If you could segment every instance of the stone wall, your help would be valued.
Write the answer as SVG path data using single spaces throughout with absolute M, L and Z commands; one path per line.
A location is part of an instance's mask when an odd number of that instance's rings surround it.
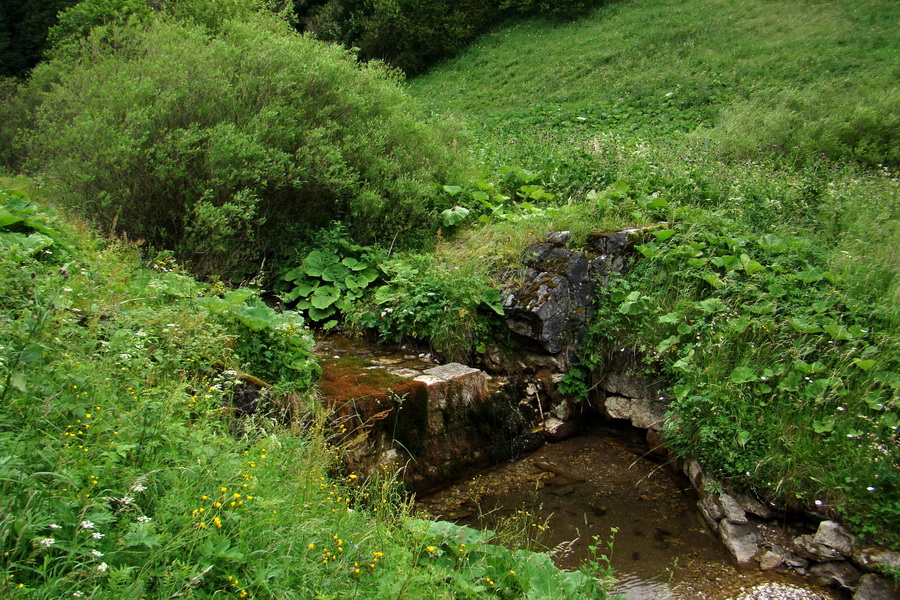
M 482 358 L 484 371 L 463 365 L 412 365 L 368 364 L 345 376 L 356 383 L 385 372 L 391 390 L 380 396 L 364 386 L 329 394 L 333 425 L 341 425 L 356 468 L 364 472 L 382 468 L 400 471 L 411 489 L 420 490 L 461 477 L 487 465 L 523 455 L 546 441 L 556 441 L 577 434 L 585 414 L 597 414 L 645 430 L 650 450 L 667 453 L 661 433 L 667 407 L 666 382 L 646 367 L 638 353 L 625 347 L 611 353 L 602 371 L 594 374 L 590 402 L 575 404 L 556 389 L 572 362 L 592 314 L 595 290 L 628 266 L 637 244 L 648 234 L 648 228 L 592 235 L 581 249 L 565 248 L 572 235 L 567 232 L 555 232 L 543 243 L 532 246 L 523 256 L 524 280 L 501 291 L 506 323 L 519 342 L 515 352 L 490 347 Z M 726 489 L 706 474 L 699 462 L 676 461 L 699 492 L 698 510 L 739 565 L 790 572 L 816 578 L 820 582 L 854 592 L 854 600 L 898 600 L 898 588 L 877 573 L 883 568 L 900 569 L 900 554 L 861 546 L 841 525 L 821 515 L 809 514 L 797 519 L 749 495 Z
M 577 433 L 577 417 L 588 410 L 646 431 L 649 450 L 667 454 L 661 432 L 667 408 L 666 384 L 657 373 L 647 372 L 640 355 L 627 347 L 611 352 L 602 371 L 593 374 L 590 406 L 573 405 L 554 388 L 573 362 L 582 336 L 592 315 L 595 288 L 605 284 L 611 275 L 628 267 L 635 245 L 645 238 L 648 228 L 591 236 L 583 249 L 564 248 L 571 236 L 567 231 L 551 234 L 544 243 L 533 246 L 523 255 L 524 282 L 504 290 L 502 298 L 508 327 L 525 341 L 523 350 L 508 356 L 495 349 L 487 353 L 484 363 L 493 373 L 514 374 L 525 383 L 526 393 L 519 402 L 539 408 L 541 424 L 549 441 Z M 728 489 L 704 473 L 702 466 L 695 461 L 677 461 L 700 495 L 698 510 L 738 565 L 785 572 L 811 577 L 820 583 L 853 592 L 853 600 L 900 600 L 900 588 L 880 574 L 884 569 L 900 570 L 900 553 L 859 545 L 854 535 L 837 522 L 818 514 L 790 515 L 751 496 Z

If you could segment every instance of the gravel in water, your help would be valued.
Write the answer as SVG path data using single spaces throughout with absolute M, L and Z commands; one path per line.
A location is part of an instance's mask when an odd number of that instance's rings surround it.
M 823 596 L 815 592 L 790 585 L 778 583 L 765 583 L 753 587 L 742 592 L 735 600 L 824 600 Z

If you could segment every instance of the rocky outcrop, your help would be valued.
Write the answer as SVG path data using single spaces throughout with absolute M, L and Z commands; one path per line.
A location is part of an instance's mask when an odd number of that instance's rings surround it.
M 838 522 L 827 520 L 820 521 L 814 531 L 784 526 L 785 517 L 748 494 L 730 493 L 722 488 L 721 484 L 704 473 L 701 465 L 695 461 L 687 461 L 682 468 L 702 497 L 696 505 L 712 531 L 717 533 L 737 564 L 744 567 L 758 566 L 762 570 L 774 570 L 810 577 L 821 584 L 855 592 L 854 600 L 899 600 L 900 588 L 879 573 L 884 569 L 900 562 L 900 554 L 882 549 L 862 548 L 857 545 L 857 538 Z
M 545 242 L 531 246 L 523 255 L 523 282 L 504 290 L 501 297 L 506 323 L 510 330 L 535 343 L 546 352 L 561 357 L 564 367 L 568 365 L 594 311 L 593 304 L 595 286 L 605 284 L 613 273 L 621 272 L 626 266 L 636 243 L 642 242 L 649 229 L 634 229 L 617 232 L 591 235 L 582 249 L 565 248 L 571 237 L 571 232 L 564 231 L 551 234 Z
M 546 441 L 557 441 L 578 433 L 580 417 L 590 412 L 646 430 L 649 447 L 665 452 L 662 428 L 668 404 L 664 381 L 649 368 L 638 351 L 619 347 L 605 357 L 603 370 L 592 374 L 590 401 L 576 404 L 558 391 L 559 384 L 574 360 L 575 351 L 591 316 L 594 291 L 627 266 L 634 244 L 644 237 L 646 229 L 591 236 L 582 249 L 565 248 L 571 234 L 560 231 L 530 249 L 523 258 L 525 281 L 502 292 L 507 324 L 520 343 L 515 353 L 489 347 L 482 357 L 485 371 L 463 365 L 405 364 L 356 365 L 355 370 L 330 381 L 332 367 L 324 361 L 325 384 L 335 384 L 324 393 L 332 411 L 331 421 L 360 470 L 398 469 L 411 489 L 420 490 L 529 451 Z M 859 546 L 855 537 L 838 523 L 819 517 L 817 527 L 785 526 L 786 515 L 749 494 L 726 489 L 694 461 L 678 461 L 699 495 L 698 510 L 738 564 L 813 576 L 822 582 L 856 592 L 855 600 L 895 598 L 896 588 L 879 574 L 886 568 L 900 569 L 900 554 Z M 381 378 L 377 385 L 368 381 Z

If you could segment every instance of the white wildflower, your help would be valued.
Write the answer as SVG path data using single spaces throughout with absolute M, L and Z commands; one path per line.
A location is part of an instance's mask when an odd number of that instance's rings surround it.
M 132 358 L 132 357 L 130 354 L 126 353 L 121 353 L 120 355 L 119 353 L 119 358 L 125 360 Z
M 135 484 L 137 485 L 132 486 L 131 491 L 134 492 L 139 493 L 144 491 L 147 489 L 145 485 L 139 484 Z
M 42 538 L 39 542 L 41 546 L 47 548 L 55 544 L 56 540 L 53 538 Z
M 104 553 L 101 552 L 97 550 L 91 550 L 91 554 L 95 557 L 99 558 L 104 556 Z
M 98 540 L 102 539 L 105 535 L 105 534 L 98 532 L 93 532 L 91 536 L 93 539 Z
M 57 524 L 50 524 L 48 527 L 51 529 L 56 530 L 61 529 L 63 528 L 59 525 Z
M 136 519 L 138 523 L 147 523 L 153 520 L 149 517 L 145 516 L 141 516 Z
M 107 563 L 103 562 L 101 564 L 97 566 L 97 570 L 102 573 L 106 572 L 108 568 L 108 567 Z
M 84 520 L 80 522 L 80 528 L 88 530 L 93 529 L 95 528 L 95 524 L 93 522 L 86 520 Z

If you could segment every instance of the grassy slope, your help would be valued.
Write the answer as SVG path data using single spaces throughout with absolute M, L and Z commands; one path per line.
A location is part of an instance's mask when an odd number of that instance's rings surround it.
M 340 454 L 325 440 L 332 434 L 308 418 L 305 426 L 286 427 L 261 412 L 252 418 L 233 415 L 227 400 L 235 388 L 235 369 L 253 369 L 236 355 L 241 343 L 261 333 L 234 327 L 198 295 L 218 295 L 224 290 L 195 282 L 164 256 L 143 265 L 135 248 L 115 240 L 102 240 L 43 206 L 28 204 L 29 195 L 3 189 L 23 182 L 0 181 L 0 579 L 0 598 L 42 599 L 77 597 L 118 600 L 126 598 L 410 598 L 511 597 L 558 598 L 590 596 L 596 584 L 590 575 L 557 572 L 547 555 L 486 544 L 490 534 L 410 518 L 408 502 L 390 473 L 364 481 L 340 474 Z M 309 331 L 278 327 L 279 336 L 307 339 Z M 269 340 L 257 338 L 268 354 L 285 351 Z M 250 310 L 255 320 L 266 310 L 258 306 Z
M 898 408 L 898 346 L 900 318 L 900 187 L 896 178 L 900 40 L 895 35 L 900 6 L 889 2 L 752 2 L 627 0 L 616 2 L 575 23 L 518 22 L 484 37 L 466 53 L 410 83 L 413 94 L 435 111 L 452 114 L 470 127 L 477 142 L 470 150 L 491 170 L 516 164 L 540 171 L 544 185 L 560 194 L 542 229 L 551 230 L 564 220 L 555 213 L 579 214 L 587 228 L 618 220 L 665 219 L 675 223 L 676 236 L 647 248 L 643 264 L 611 296 L 583 360 L 590 365 L 602 363 L 604 344 L 639 345 L 670 378 L 677 394 L 669 440 L 682 452 L 702 457 L 718 473 L 789 505 L 819 505 L 847 519 L 861 532 L 892 545 L 900 543 Z M 462 243 L 438 248 L 447 261 L 474 260 L 465 246 L 478 247 L 509 225 L 509 220 L 467 230 Z M 746 267 L 727 262 L 742 256 L 759 264 Z M 663 207 L 648 211 L 658 197 L 666 200 Z

